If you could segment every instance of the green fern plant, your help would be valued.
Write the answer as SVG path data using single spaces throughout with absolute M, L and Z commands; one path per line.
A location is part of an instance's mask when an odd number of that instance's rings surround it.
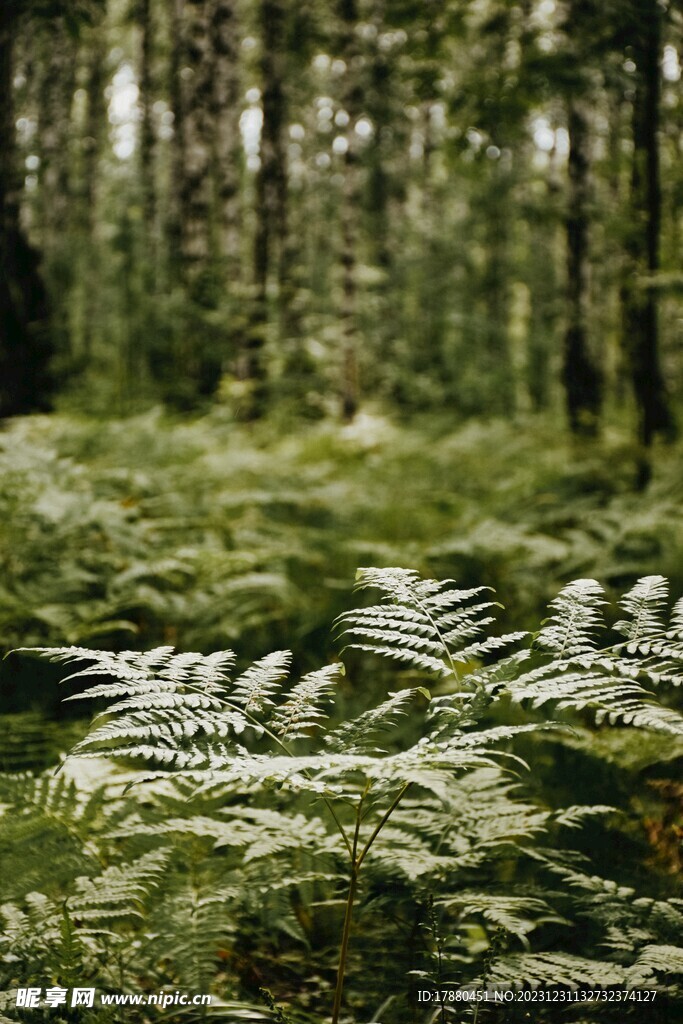
M 196 964 L 197 979 L 211 976 L 217 950 L 240 931 L 239 893 L 267 867 L 264 889 L 272 886 L 277 869 L 285 889 L 335 885 L 343 866 L 346 880 L 331 1021 L 340 1021 L 354 917 L 374 886 L 394 879 L 414 904 L 425 884 L 447 890 L 432 904 L 459 933 L 471 924 L 488 934 L 500 929 L 524 947 L 535 930 L 562 925 L 567 916 L 551 886 L 509 892 L 477 885 L 477 875 L 497 858 L 514 857 L 583 892 L 590 913 L 589 888 L 575 862 L 552 854 L 552 833 L 610 809 L 574 807 L 556 813 L 522 800 L 508 772 L 525 766 L 512 747 L 516 738 L 559 725 L 539 720 L 534 708 L 550 705 L 561 720 L 590 713 L 599 722 L 618 721 L 670 736 L 683 736 L 683 717 L 650 689 L 676 681 L 681 659 L 680 605 L 667 626 L 662 621 L 663 581 L 643 580 L 623 598 L 624 619 L 614 628 L 623 639 L 602 647 L 604 595 L 594 581 L 577 581 L 563 590 L 531 645 L 522 646 L 526 634 L 490 635 L 495 605 L 481 588 L 460 590 L 450 581 L 425 580 L 405 569 L 368 569 L 359 571 L 358 588 L 380 590 L 380 602 L 342 615 L 337 625 L 347 647 L 398 662 L 406 685 L 345 722 L 334 718 L 334 702 L 344 671 L 334 663 L 290 683 L 288 653 L 270 654 L 233 679 L 234 655 L 175 654 L 168 646 L 147 653 L 94 651 L 75 647 L 42 650 L 44 657 L 77 667 L 69 678 L 89 683 L 81 695 L 109 702 L 87 737 L 73 749 L 77 757 L 147 762 L 134 777 L 148 784 L 148 808 L 129 803 L 109 833 L 111 841 L 128 843 L 138 858 L 164 855 L 169 840 L 200 850 L 198 863 L 208 865 L 195 895 L 178 896 L 177 914 L 186 906 L 193 928 L 175 920 L 179 959 Z M 503 951 L 488 967 L 492 978 L 519 978 L 607 984 L 648 975 L 657 948 L 676 944 L 670 930 L 641 926 L 636 912 L 628 924 L 638 938 L 632 963 L 582 959 L 574 954 Z M 529 718 L 502 724 L 494 719 L 512 702 L 530 710 Z M 455 959 L 476 979 L 476 956 L 465 946 Z M 308 941 L 300 920 L 287 927 L 294 942 Z M 432 691 L 423 685 L 425 674 L 433 678 Z M 279 793 L 276 808 L 265 801 Z

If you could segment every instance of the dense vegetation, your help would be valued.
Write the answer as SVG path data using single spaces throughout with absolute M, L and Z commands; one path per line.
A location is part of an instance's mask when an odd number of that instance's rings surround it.
M 367 416 L 344 430 L 326 423 L 281 437 L 273 426 L 238 427 L 221 413 L 175 422 L 157 411 L 117 423 L 57 417 L 19 421 L 3 436 L 4 629 L 12 645 L 80 644 L 65 651 L 94 683 L 90 660 L 104 676 L 96 692 L 124 697 L 130 678 L 145 681 L 121 725 L 110 717 L 80 750 L 98 757 L 85 773 L 70 760 L 59 776 L 15 774 L 49 765 L 84 732 L 80 718 L 51 727 L 35 717 L 39 707 L 60 715 L 58 697 L 81 690 L 19 653 L 5 660 L 4 820 L 0 849 L 11 904 L 4 911 L 11 958 L 4 985 L 86 978 L 104 990 L 153 991 L 164 985 L 216 993 L 228 1020 L 268 1018 L 266 989 L 295 1022 L 330 1014 L 349 866 L 321 797 L 332 800 L 348 839 L 353 805 L 372 781 L 362 843 L 407 781 L 412 784 L 369 854 L 357 896 L 344 1006 L 365 1021 L 386 1002 L 386 1020 L 427 1020 L 433 1013 L 414 1002 L 421 979 L 513 981 L 666 986 L 669 1000 L 647 1010 L 654 1021 L 674 1012 L 681 905 L 678 883 L 681 728 L 672 684 L 681 679 L 678 611 L 665 633 L 663 582 L 654 576 L 623 605 L 628 623 L 602 637 L 599 588 L 570 588 L 541 632 L 542 608 L 564 579 L 598 570 L 615 594 L 658 563 L 680 564 L 680 524 L 675 515 L 678 458 L 667 455 L 645 503 L 632 493 L 628 443 L 618 437 L 567 465 L 572 452 L 543 420 L 513 434 L 503 422 L 466 424 L 457 432 Z M 390 565 L 402 560 L 457 578 L 468 590 L 434 589 L 449 600 L 439 614 L 455 610 L 445 653 L 416 620 L 393 611 L 383 620 L 352 612 L 330 636 L 331 619 L 349 608 L 348 585 L 360 558 Z M 504 651 L 529 648 L 525 636 L 487 647 L 487 597 L 471 592 L 488 575 L 509 607 L 495 613 L 502 624 L 533 630 L 532 661 Z M 277 738 L 278 713 L 298 693 L 285 682 L 290 658 L 262 654 L 291 640 L 304 697 L 284 762 Z M 170 644 L 207 655 L 106 655 L 87 651 L 104 643 L 115 649 Z M 466 751 L 422 761 L 422 737 L 467 737 Z M 182 757 L 154 698 L 177 693 Z M 140 755 L 160 760 L 162 775 L 126 793 Z M 347 647 L 355 639 L 407 661 L 396 671 Z M 233 716 L 252 707 L 274 738 L 271 749 Z M 319 696 L 332 719 L 322 746 L 310 747 Z M 377 571 L 390 599 L 407 601 L 400 579 Z M 211 653 L 231 643 L 239 653 L 238 667 Z M 335 653 L 345 646 L 348 674 L 340 679 Z M 619 1019 L 642 1019 L 643 1005 L 633 1002 Z M 101 758 L 108 748 L 124 764 L 112 772 Z M 538 1020 L 558 1020 L 554 1007 L 534 1007 Z M 550 719 L 573 725 L 570 732 L 544 731 Z M 500 1019 L 501 1007 L 481 1007 L 480 1019 Z M 416 577 L 406 574 L 407 593 L 420 595 Z M 224 723 L 221 700 L 234 700 Z M 224 691 L 226 668 L 237 681 Z M 606 1003 L 586 1019 L 612 1012 Z
M 573 753 L 619 775 L 659 761 L 664 737 L 669 759 L 682 755 L 683 717 L 653 695 L 679 683 L 683 643 L 683 601 L 664 619 L 667 585 L 663 577 L 645 577 L 624 596 L 609 648 L 603 644 L 603 591 L 594 581 L 578 580 L 562 590 L 530 648 L 525 634 L 491 635 L 493 603 L 485 587 L 460 590 L 397 568 L 359 571 L 359 588 L 381 591 L 379 602 L 342 615 L 337 626 L 346 645 L 399 662 L 398 689 L 381 699 L 358 698 L 339 661 L 313 671 L 291 685 L 289 651 L 273 652 L 234 676 L 234 654 L 174 654 L 168 646 L 145 653 L 112 653 L 73 647 L 44 651 L 53 660 L 77 665 L 70 679 L 90 681 L 82 696 L 110 702 L 73 753 L 100 765 L 83 794 L 72 779 L 11 774 L 2 780 L 2 798 L 11 813 L 2 830 L 2 850 L 12 903 L 3 907 L 9 952 L 4 983 L 87 980 L 106 991 L 185 986 L 214 993 L 223 1019 L 263 1019 L 263 1013 L 238 1001 L 256 992 L 283 1020 L 314 1021 L 332 1005 L 332 1022 L 391 1013 L 392 1021 L 478 1018 L 482 1007 L 458 1005 L 426 1010 L 416 1003 L 416 989 L 449 982 L 458 986 L 620 991 L 619 1020 L 642 1020 L 644 989 L 660 999 L 647 1007 L 649 1019 L 670 1021 L 681 1005 L 683 901 L 637 876 L 625 885 L 622 857 L 604 855 L 605 831 L 618 849 L 636 839 L 626 809 L 596 803 L 553 806 L 544 793 L 542 760 Z M 612 1018 L 613 1005 L 576 1003 L 533 1006 L 538 1020 Z M 523 736 L 534 761 L 532 794 L 524 794 L 514 776 L 525 766 L 515 741 Z M 487 1020 L 524 1020 L 528 1011 L 525 1004 L 484 1007 Z M 149 770 L 102 774 L 105 759 L 151 762 Z M 579 851 L 563 837 L 594 819 Z M 73 1012 L 66 1019 L 101 1020 L 100 1009 Z M 426 673 L 434 679 L 434 694 L 419 683 Z M 364 926 L 351 940 L 354 914 Z M 552 706 L 555 725 L 538 712 Z M 587 727 L 591 720 L 602 724 L 596 737 Z M 286 1005 L 276 1010 L 271 988 Z
M 1 0 L 0 5 L 0 562 L 0 1019 L 81 1023 L 157 1019 L 152 1008 L 17 1008 L 17 988 L 90 985 L 104 993 L 211 992 L 215 1003 L 203 1012 L 166 1008 L 168 1018 L 313 1024 L 502 1024 L 677 1019 L 683 1009 L 682 799 L 683 541 L 679 388 L 681 383 L 681 0 Z M 429 1006 L 416 993 L 442 983 L 504 990 L 627 993 L 627 999 Z

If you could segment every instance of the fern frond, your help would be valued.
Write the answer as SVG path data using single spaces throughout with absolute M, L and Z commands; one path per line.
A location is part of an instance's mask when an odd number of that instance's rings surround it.
M 273 731 L 284 740 L 294 740 L 307 736 L 326 716 L 322 708 L 323 704 L 333 701 L 337 681 L 343 673 L 343 666 L 339 663 L 326 666 L 305 676 L 292 689 L 285 703 L 277 707 L 271 720 Z
M 647 968 L 651 973 L 663 975 L 672 974 L 683 975 L 683 948 L 679 946 L 650 944 L 645 946 L 639 951 L 637 959 L 634 965 L 634 969 Z
M 226 951 L 232 950 L 237 924 L 234 912 L 235 892 L 232 888 L 219 886 L 214 888 L 203 884 L 201 879 L 188 878 L 166 889 L 164 900 L 155 905 L 150 921 L 152 936 L 145 954 L 151 964 L 166 963 L 170 982 L 190 986 L 197 991 L 208 992 Z
M 218 695 L 223 693 L 229 681 L 228 670 L 234 665 L 235 657 L 233 651 L 220 651 L 207 656 L 189 652 L 176 654 L 172 647 L 160 647 L 147 652 L 127 652 L 115 653 L 71 646 L 67 648 L 36 648 L 33 653 L 43 655 L 51 661 L 69 664 L 87 662 L 86 666 L 66 677 L 64 681 L 95 676 L 105 676 L 117 681 L 103 686 L 95 685 L 73 698 L 94 697 L 112 697 L 168 691 L 175 692 L 184 684 L 200 689 L 205 694 Z
M 664 626 L 661 615 L 663 607 L 668 597 L 668 582 L 664 577 L 656 575 L 641 578 L 628 593 L 624 595 L 620 601 L 620 605 L 629 616 L 628 620 L 621 620 L 615 624 L 614 629 L 626 637 L 629 648 L 631 644 L 636 644 L 642 637 L 664 632 Z
M 50 772 L 36 777 L 26 773 L 14 775 L 0 775 L 0 802 L 4 810 L 0 832 L 0 870 L 5 876 L 5 894 L 9 897 L 32 889 L 56 894 L 75 875 L 98 871 L 100 853 L 92 830 L 96 819 L 104 825 L 112 812 L 107 805 L 107 786 L 97 786 L 90 795 L 79 792 L 74 782 L 62 774 L 56 777 Z M 6 867 L 12 867 L 5 875 Z
M 160 885 L 169 862 L 169 852 L 165 850 L 156 850 L 143 855 L 136 861 L 120 866 L 112 865 L 93 878 L 83 878 L 76 880 L 74 893 L 68 900 L 69 913 L 75 918 L 88 923 L 89 928 L 109 923 L 115 919 L 141 916 L 141 906 Z
M 418 692 L 427 693 L 421 688 L 409 688 L 390 694 L 388 699 L 377 706 L 369 709 L 356 718 L 344 724 L 326 736 L 326 744 L 332 751 L 346 751 L 351 753 L 372 751 L 371 745 L 374 741 L 377 733 L 394 726 L 398 717 L 406 715 L 408 707 Z
M 540 647 L 551 652 L 560 659 L 567 659 L 592 652 L 596 646 L 595 634 L 600 630 L 603 624 L 601 609 L 605 602 L 603 589 L 594 579 L 579 579 L 568 584 L 551 603 L 552 614 L 542 627 L 535 640 Z
M 626 970 L 620 965 L 563 953 L 523 953 L 508 955 L 495 959 L 489 968 L 488 979 L 489 984 L 520 986 L 527 985 L 534 987 L 541 986 L 563 985 L 572 988 L 583 986 L 594 988 L 601 987 L 620 986 L 625 987 L 627 977 Z
M 551 702 L 557 711 L 592 709 L 596 712 L 596 721 L 622 722 L 641 728 L 677 735 L 683 735 L 683 715 L 659 703 L 653 694 L 635 681 L 633 667 L 614 661 L 606 663 L 609 671 L 595 671 L 589 660 L 585 669 L 573 662 L 557 662 L 521 675 L 507 684 L 506 689 L 514 701 L 527 702 L 534 708 Z
M 667 632 L 667 637 L 683 640 L 683 598 L 679 598 L 675 603 L 671 613 L 669 625 Z
M 488 924 L 495 928 L 503 928 L 511 934 L 523 939 L 536 928 L 546 923 L 569 924 L 567 920 L 561 916 L 543 899 L 530 896 L 511 896 L 500 893 L 488 893 L 474 892 L 466 890 L 452 897 L 447 897 L 435 901 L 437 905 L 450 912 L 457 912 L 459 923 L 471 918 L 481 918 Z
M 318 821 L 308 819 L 302 815 L 285 815 L 271 810 L 252 808 L 228 808 L 220 819 L 197 815 L 180 818 L 167 818 L 162 821 L 148 823 L 134 816 L 111 833 L 112 838 L 119 838 L 152 835 L 160 836 L 177 835 L 211 840 L 213 849 L 233 848 L 245 851 L 242 860 L 246 863 L 271 856 L 284 850 L 300 848 L 316 852 L 323 844 L 327 834 Z
M 496 606 L 494 602 L 482 600 L 482 595 L 490 588 L 480 587 L 464 590 L 455 589 L 453 580 L 424 580 L 414 571 L 396 568 L 378 569 L 358 569 L 356 589 L 376 588 L 382 591 L 384 603 L 342 614 L 337 621 L 343 637 L 348 637 L 348 646 L 398 660 L 418 669 L 439 675 L 455 674 L 455 664 L 486 656 L 526 634 L 519 633 L 500 638 L 489 638 L 478 640 L 494 620 L 489 611 Z
M 244 707 L 245 712 L 257 714 L 274 704 L 273 698 L 279 689 L 282 681 L 287 676 L 291 662 L 291 653 L 287 651 L 278 651 L 266 656 L 253 664 L 236 680 L 230 696 L 232 701 Z

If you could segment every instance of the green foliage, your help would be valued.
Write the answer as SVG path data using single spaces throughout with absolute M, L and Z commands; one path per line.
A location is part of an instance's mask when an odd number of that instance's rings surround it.
M 561 744 L 567 726 L 623 721 L 648 734 L 683 735 L 683 716 L 668 704 L 681 663 L 679 603 L 667 627 L 663 578 L 640 579 L 619 602 L 624 616 L 613 628 L 626 640 L 613 644 L 603 621 L 604 593 L 595 581 L 573 581 L 552 603 L 550 617 L 529 642 L 523 632 L 496 637 L 487 594 L 399 569 L 364 569 L 358 574 L 359 590 L 379 589 L 380 603 L 344 613 L 339 620 L 345 639 L 364 652 L 363 673 L 386 657 L 408 686 L 377 699 L 369 689 L 361 713 L 343 714 L 348 679 L 334 663 L 289 682 L 290 654 L 278 651 L 238 673 L 233 653 L 175 654 L 171 648 L 118 653 L 74 647 L 40 651 L 51 660 L 76 667 L 71 677 L 105 708 L 58 776 L 4 776 L 0 797 L 7 810 L 0 829 L 9 874 L 23 861 L 3 916 L 9 956 L 3 981 L 8 990 L 31 979 L 86 977 L 106 990 L 146 991 L 165 985 L 215 993 L 218 1007 L 263 999 L 264 1010 L 243 1007 L 248 1019 L 307 1021 L 332 1004 L 336 936 L 343 935 L 332 1019 L 368 1020 L 393 992 L 392 1020 L 412 1021 L 411 992 L 431 978 L 466 987 L 488 985 L 653 988 L 679 1008 L 683 899 L 654 875 L 640 875 L 635 883 L 604 870 L 566 839 L 619 828 L 614 807 L 593 804 L 552 807 L 539 788 L 543 769 L 524 765 L 528 751 L 541 752 L 544 735 Z M 27 848 L 68 836 L 73 852 L 58 865 L 28 859 Z M 82 789 L 63 775 L 79 762 L 96 770 Z M 537 1005 L 540 1021 L 557 1020 L 558 1007 Z M 639 1002 L 620 1005 L 624 1019 L 638 1019 Z M 592 1019 L 610 1019 L 611 1005 L 595 1003 Z M 539 717 L 539 707 L 554 709 L 550 719 Z
M 675 487 L 681 471 L 679 455 L 671 453 L 645 501 L 629 494 L 630 459 L 619 438 L 601 454 L 589 451 L 575 462 L 550 421 L 537 421 L 532 433 L 502 424 L 469 424 L 458 429 L 428 421 L 402 427 L 381 416 L 366 416 L 342 432 L 325 423 L 282 437 L 274 424 L 257 431 L 236 426 L 219 411 L 196 422 L 174 422 L 157 413 L 105 423 L 63 417 L 17 422 L 4 431 L 0 444 L 0 544 L 3 572 L 0 584 L 0 627 L 5 648 L 64 644 L 146 648 L 169 644 L 206 652 L 240 642 L 243 658 L 254 658 L 270 647 L 287 647 L 295 636 L 310 669 L 329 653 L 328 625 L 341 611 L 345 584 L 358 563 L 415 565 L 428 575 L 458 578 L 464 590 L 489 583 L 515 611 L 514 627 L 534 628 L 547 602 L 565 581 L 580 575 L 606 580 L 610 596 L 667 562 L 674 587 L 683 590 L 683 541 Z M 33 696 L 24 690 L 16 711 L 29 707 Z

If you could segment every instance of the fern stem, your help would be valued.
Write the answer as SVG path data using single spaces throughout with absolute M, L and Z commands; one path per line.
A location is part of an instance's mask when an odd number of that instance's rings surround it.
M 360 798 L 356 813 L 356 819 L 351 856 L 351 871 L 341 940 L 340 953 L 331 1024 L 338 1024 L 341 1006 L 353 911 L 360 869 L 367 854 L 384 826 L 400 802 L 412 783 L 408 782 L 401 789 L 358 854 L 359 835 L 362 818 L 362 809 L 364 800 L 371 786 L 368 782 Z
M 427 608 L 418 600 L 416 600 L 416 604 L 427 617 L 429 620 L 444 649 L 446 655 L 453 675 L 455 679 L 458 679 L 458 674 L 449 648 L 445 641 L 445 639 L 438 627 L 434 619 Z
M 353 911 L 355 900 L 360 862 L 357 858 L 357 854 L 363 802 L 369 788 L 369 783 L 361 795 L 356 812 L 356 818 L 351 856 L 351 870 L 342 933 L 339 962 L 332 1014 L 332 1024 L 338 1024 L 344 985 L 344 980 Z
M 357 861 L 357 868 L 360 868 L 367 854 L 377 838 L 382 829 L 412 784 L 411 782 L 407 782 L 401 789 L 381 819 L 363 848 Z
M 355 864 L 351 872 L 342 935 L 342 939 L 332 1015 L 332 1024 L 338 1024 L 342 998 L 351 924 L 357 886 L 357 880 L 358 872 Z

